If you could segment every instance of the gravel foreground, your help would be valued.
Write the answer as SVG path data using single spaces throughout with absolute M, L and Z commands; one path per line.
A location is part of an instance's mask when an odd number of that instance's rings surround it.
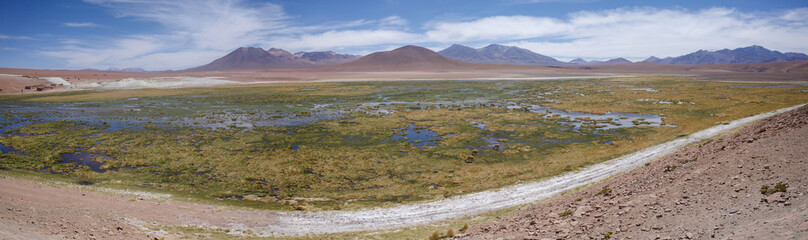
M 571 194 L 554 198 L 525 208 L 509 216 L 470 228 L 465 234 L 459 235 L 454 239 L 808 239 L 808 195 L 808 152 L 808 107 L 804 107 L 757 122 L 738 131 L 676 152 L 638 168 Z M 786 192 L 763 194 L 761 189 L 765 184 L 770 189 L 779 183 L 787 184 Z
M 802 195 L 807 187 L 804 173 L 808 168 L 808 140 L 808 106 L 755 123 L 735 133 L 670 154 L 682 147 L 776 113 L 763 114 L 721 125 L 660 145 L 579 171 L 540 182 L 516 185 L 498 190 L 465 195 L 434 202 L 350 212 L 344 211 L 305 213 L 286 213 L 224 209 L 214 206 L 116 196 L 53 187 L 0 176 L 0 239 L 61 239 L 150 239 L 163 235 L 158 232 L 143 233 L 133 222 L 142 221 L 168 225 L 213 226 L 275 234 L 298 234 L 382 229 L 416 225 L 537 201 L 582 185 L 600 181 L 614 174 L 633 169 L 627 172 L 569 195 L 555 197 L 517 212 L 512 216 L 471 228 L 457 238 L 486 239 L 601 239 L 607 236 L 616 239 L 675 239 L 686 238 L 709 239 L 800 239 L 808 230 L 808 203 Z M 761 185 L 768 185 L 773 188 L 779 181 L 788 184 L 788 191 L 767 196 L 760 193 Z M 647 162 L 663 155 L 667 156 L 643 166 Z M 570 211 L 568 216 L 558 216 L 565 211 Z M 600 194 L 606 185 L 610 190 Z

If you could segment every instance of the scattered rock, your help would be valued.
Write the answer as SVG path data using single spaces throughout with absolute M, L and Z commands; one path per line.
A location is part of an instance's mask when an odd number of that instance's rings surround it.
M 778 192 L 774 193 L 763 199 L 767 203 L 782 203 L 786 202 L 785 194 L 782 192 Z
M 590 206 L 584 205 L 586 206 L 580 206 L 574 211 L 573 216 L 577 218 L 587 214 L 588 213 L 594 209 Z
M 692 239 L 694 238 L 694 234 L 690 232 L 686 232 L 685 234 L 685 238 L 688 239 Z

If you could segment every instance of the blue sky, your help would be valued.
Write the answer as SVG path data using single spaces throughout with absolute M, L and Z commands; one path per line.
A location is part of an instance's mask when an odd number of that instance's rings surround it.
M 556 0 L 457 0 L 371 0 L 367 1 L 299 0 L 262 1 L 258 0 L 181 0 L 167 1 L 145 0 L 33 0 L 29 1 L 0 1 L 0 8 L 5 10 L 0 17 L 0 67 L 64 69 L 141 67 L 150 70 L 181 69 L 205 64 L 241 46 L 276 47 L 294 52 L 331 50 L 342 53 L 365 54 L 412 44 L 439 50 L 456 43 L 480 48 L 491 43 L 517 46 L 566 61 L 579 57 L 589 60 L 623 57 L 633 60 L 641 60 L 650 56 L 677 56 L 701 49 L 713 50 L 742 47 L 755 44 L 783 52 L 808 52 L 808 2 L 803 0 L 783 1 L 744 1 Z

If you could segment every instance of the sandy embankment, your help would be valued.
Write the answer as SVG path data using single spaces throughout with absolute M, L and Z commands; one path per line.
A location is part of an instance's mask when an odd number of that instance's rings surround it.
M 44 80 L 23 77 L 22 75 L 4 74 L 0 74 L 0 94 L 16 94 L 21 93 L 21 91 L 25 86 L 45 84 L 50 83 Z

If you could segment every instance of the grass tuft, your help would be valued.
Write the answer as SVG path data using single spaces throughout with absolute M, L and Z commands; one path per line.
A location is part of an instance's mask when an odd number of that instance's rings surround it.
M 593 195 L 595 196 L 592 197 L 596 197 L 601 195 L 606 196 L 610 196 L 612 189 L 607 186 L 604 186 L 600 191 Z
M 563 217 L 568 216 L 574 213 L 574 211 L 570 210 L 566 210 L 566 211 L 559 213 L 559 217 Z

